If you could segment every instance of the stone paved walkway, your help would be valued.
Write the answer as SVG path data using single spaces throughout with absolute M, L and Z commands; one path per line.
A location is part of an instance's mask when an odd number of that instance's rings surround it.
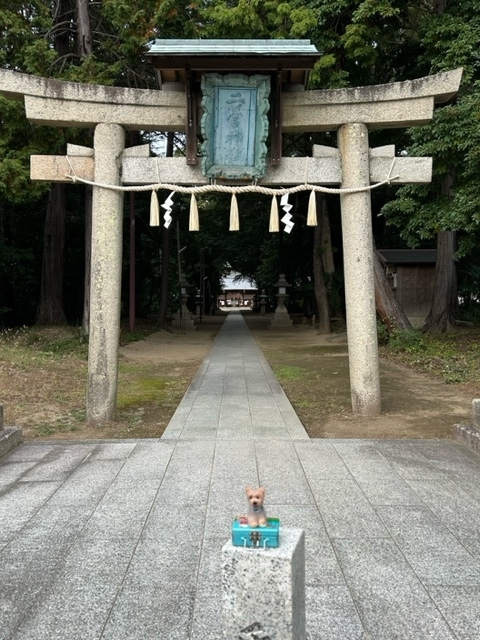
M 161 440 L 69 443 L 39 442 L 25 444 L 0 461 L 0 640 L 220 640 L 220 550 L 228 536 L 232 518 L 246 506 L 242 490 L 247 483 L 265 483 L 269 515 L 281 517 L 283 525 L 306 529 L 307 573 L 307 627 L 310 640 L 477 640 L 480 636 L 480 457 L 452 441 L 309 440 L 239 314 L 231 314 Z

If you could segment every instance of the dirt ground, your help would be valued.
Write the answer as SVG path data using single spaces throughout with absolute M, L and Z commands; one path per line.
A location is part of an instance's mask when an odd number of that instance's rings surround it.
M 381 359 L 380 365 L 382 412 L 379 418 L 360 418 L 352 415 L 349 382 L 347 344 L 346 334 L 334 334 L 330 336 L 318 336 L 312 329 L 301 326 L 287 330 L 269 329 L 260 320 L 246 317 L 247 323 L 277 376 L 303 424 L 311 437 L 346 438 L 438 438 L 453 437 L 453 424 L 470 421 L 471 402 L 475 395 L 468 385 L 446 384 Z
M 190 331 L 182 334 L 163 331 L 153 333 L 144 340 L 120 347 L 120 355 L 127 360 L 138 362 L 156 364 L 167 362 L 171 363 L 200 362 L 205 358 L 222 323 L 223 317 L 215 317 L 200 325 L 199 330 Z
M 161 436 L 202 361 L 208 352 L 225 317 L 220 315 L 205 318 L 196 330 L 181 334 L 159 331 L 140 341 L 121 347 L 120 354 L 117 421 L 101 429 L 89 428 L 85 423 L 86 361 L 66 359 L 51 362 L 44 357 L 40 364 L 0 362 L 0 383 L 7 424 L 22 425 L 26 439 L 40 439 L 136 438 Z M 268 327 L 268 319 L 244 313 L 245 319 L 310 436 L 316 438 L 438 438 L 453 437 L 453 424 L 469 421 L 472 399 L 478 395 L 469 385 L 443 383 L 386 361 L 381 362 L 382 415 L 375 419 L 361 419 L 352 415 L 350 397 L 346 335 L 319 336 L 310 328 L 302 326 L 279 330 Z

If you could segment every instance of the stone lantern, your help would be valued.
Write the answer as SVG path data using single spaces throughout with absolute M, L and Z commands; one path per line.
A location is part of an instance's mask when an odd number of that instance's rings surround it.
M 279 279 L 275 286 L 277 287 L 278 291 L 276 295 L 277 301 L 277 306 L 273 317 L 271 323 L 272 326 L 284 327 L 293 325 L 293 322 L 290 318 L 286 306 L 286 302 L 288 298 L 287 289 L 290 285 L 287 281 L 284 274 L 280 274 Z
M 181 315 L 186 318 L 189 314 L 188 309 L 186 303 L 188 299 L 187 284 L 184 274 L 181 274 L 180 287 L 181 312 Z
M 201 290 L 197 289 L 195 298 L 196 312 L 196 318 L 198 318 L 200 322 L 201 320 L 201 309 L 202 299 Z
M 267 296 L 265 289 L 262 289 L 259 299 L 261 315 L 264 316 L 266 312 Z
M 187 289 L 188 284 L 186 280 L 185 275 L 181 272 L 179 285 L 180 287 L 180 307 L 175 315 L 176 323 L 180 329 L 195 328 L 195 324 L 189 311 L 187 305 L 187 301 L 189 296 Z

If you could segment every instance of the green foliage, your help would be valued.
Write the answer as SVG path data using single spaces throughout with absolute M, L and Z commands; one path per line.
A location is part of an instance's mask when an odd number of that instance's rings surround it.
M 286 380 L 296 380 L 300 379 L 304 377 L 308 374 L 307 370 L 301 367 L 289 365 L 284 365 L 286 366 L 276 367 L 274 372 L 276 377 L 279 381 Z
M 424 334 L 418 330 L 404 330 L 402 331 L 395 331 L 390 334 L 389 343 L 390 348 L 394 351 L 407 353 L 408 354 L 424 354 L 427 350 L 427 341 Z
M 40 0 L 35 0 L 27 4 L 20 2 L 9 2 L 2 0 L 0 4 L 0 22 L 2 29 L 0 33 L 0 67 L 19 70 L 38 75 L 48 75 L 46 72 L 56 55 L 45 35 L 52 26 L 51 5 Z
M 208 5 L 205 8 L 205 13 L 202 6 L 204 3 L 187 0 L 161 0 L 154 5 L 156 5 L 152 21 L 154 25 L 153 36 L 159 38 L 191 38 L 206 37 L 205 31 L 211 21 L 207 14 Z
M 469 256 L 476 250 L 480 237 L 480 192 L 478 181 L 480 166 L 480 6 L 475 2 L 450 1 L 445 13 L 429 16 L 421 33 L 424 50 L 420 62 L 434 72 L 460 67 L 464 68 L 461 91 L 455 104 L 436 110 L 431 125 L 410 131 L 411 144 L 408 150 L 409 155 L 433 156 L 434 178 L 431 185 L 406 185 L 398 189 L 395 199 L 385 205 L 382 210 L 386 217 L 388 224 L 396 226 L 407 243 L 413 247 L 423 240 L 433 238 L 439 230 L 456 230 L 458 239 L 458 256 Z M 441 186 L 446 176 L 454 177 L 450 195 Z
M 81 409 L 70 409 L 63 415 L 48 421 L 49 422 L 36 421 L 33 428 L 35 437 L 43 437 L 52 435 L 56 433 L 68 433 L 78 431 L 84 425 L 86 418 L 86 411 Z
M 73 81 L 122 86 L 155 87 L 153 68 L 145 60 L 146 43 L 153 38 L 310 38 L 323 53 L 311 75 L 311 88 L 343 87 L 403 80 L 459 66 L 465 67 L 462 91 L 457 103 L 437 110 L 431 126 L 412 130 L 409 134 L 371 133 L 376 145 L 390 143 L 396 138 L 409 155 L 429 155 L 434 157 L 434 182 L 430 185 L 407 185 L 384 194 L 392 200 L 382 210 L 389 225 L 412 247 L 432 240 L 440 229 L 457 229 L 459 241 L 458 255 L 474 261 L 480 235 L 480 84 L 480 7 L 476 0 L 450 0 L 444 13 L 434 14 L 431 0 L 214 0 L 205 3 L 188 0 L 145 0 L 141 5 L 123 0 L 108 0 L 88 5 L 93 38 L 93 52 L 82 60 L 78 55 L 74 3 L 63 3 L 64 23 L 58 23 L 58 4 L 39 0 L 28 2 L 0 0 L 0 67 Z M 301 305 L 311 296 L 311 235 L 304 225 L 305 204 L 299 196 L 294 209 L 296 225 L 291 235 L 268 233 L 269 199 L 253 195 L 239 199 L 241 232 L 228 233 L 229 199 L 214 195 L 199 199 L 201 232 L 188 234 L 188 200 L 178 198 L 174 212 L 180 222 L 183 267 L 190 283 L 199 283 L 201 258 L 207 267 L 211 292 L 215 292 L 226 265 L 252 278 L 273 297 L 278 272 L 284 271 L 292 285 L 292 300 Z M 37 298 L 46 185 L 29 181 L 29 155 L 64 153 L 67 142 L 90 144 L 86 132 L 34 126 L 26 122 L 22 104 L 0 98 L 0 271 L 0 293 L 9 293 L 2 307 L 23 307 L 23 317 L 33 318 Z M 139 195 L 137 201 L 137 230 L 141 251 L 136 254 L 142 287 L 140 297 L 142 312 L 153 312 L 158 304 L 160 230 L 148 228 L 148 207 Z M 69 294 L 82 288 L 81 242 L 77 241 L 69 256 L 77 261 L 70 269 Z M 77 236 L 82 238 L 83 199 L 74 194 L 66 220 Z M 336 273 L 330 287 L 336 309 L 341 309 L 341 281 Z M 176 232 L 170 230 L 172 286 L 176 281 Z M 318 137 L 308 136 L 289 153 L 307 154 Z M 441 184 L 447 174 L 454 177 L 452 196 L 441 195 Z M 58 37 L 66 35 L 66 51 L 58 51 Z M 333 134 L 327 143 L 336 144 Z
M 472 259 L 460 261 L 458 272 L 459 280 L 458 295 L 459 299 L 458 316 L 460 320 L 480 324 L 480 265 L 476 263 L 472 257 Z
M 118 402 L 118 408 L 123 409 L 135 406 L 142 406 L 142 404 L 154 401 L 158 401 L 167 395 L 169 383 L 171 384 L 172 380 L 156 376 L 154 377 L 138 377 L 134 384 L 130 384 L 127 388 L 123 389 L 119 395 Z M 122 372 L 122 365 L 120 365 L 120 372 Z
M 121 61 L 110 63 L 100 60 L 94 53 L 81 60 L 83 61 L 78 65 L 72 65 L 67 68 L 64 73 L 62 79 L 67 81 L 94 84 L 99 84 L 109 86 L 114 85 L 117 78 L 121 75 L 122 65 Z
M 238 2 L 231 2 L 227 0 L 215 0 L 204 5 L 204 9 L 200 12 L 205 21 L 204 26 L 204 37 L 223 38 L 301 38 L 315 27 L 316 23 L 315 11 L 310 7 L 308 3 L 292 1 L 279 2 L 275 0 L 238 0 Z
M 146 339 L 150 335 L 156 331 L 158 331 L 158 327 L 154 324 L 150 324 L 142 323 L 141 326 L 136 328 L 135 330 L 131 331 L 126 327 L 122 327 L 121 331 L 120 340 L 120 344 L 123 346 L 138 341 Z
M 57 328 L 37 327 L 28 328 L 24 328 L 15 331 L 11 334 L 15 339 L 19 345 L 21 344 L 26 347 L 31 347 L 38 352 L 56 356 L 60 356 L 71 354 L 84 357 L 86 360 L 88 340 L 79 328 L 71 327 L 55 327 Z M 7 331 L 5 335 L 9 335 Z
M 385 345 L 389 343 L 391 335 L 389 328 L 384 322 L 377 318 L 377 337 L 379 345 Z
M 453 384 L 468 381 L 473 382 L 478 380 L 478 365 L 480 357 L 480 346 L 478 329 L 460 329 L 446 334 L 430 334 L 417 331 L 399 332 L 393 336 L 389 344 L 381 348 L 383 356 L 398 363 L 412 368 L 418 371 L 440 379 L 448 384 Z
M 460 67 L 464 68 L 463 84 L 467 86 L 478 77 L 480 54 L 478 48 L 478 43 L 480 35 L 480 10 L 477 1 L 450 0 L 446 11 L 440 14 L 431 15 L 425 27 L 422 39 L 425 50 L 421 60 L 435 72 L 442 71 Z
M 480 83 L 476 82 L 472 87 L 472 92 L 461 96 L 457 104 L 436 111 L 432 124 L 411 133 L 414 143 L 410 150 L 413 155 L 430 156 L 434 158 L 434 179 L 430 185 L 406 185 L 398 189 L 396 199 L 386 204 L 382 210 L 389 224 L 397 226 L 400 230 L 402 236 L 410 246 L 414 246 L 424 239 L 434 238 L 438 231 L 450 229 L 459 231 L 458 257 L 473 252 L 478 243 L 480 228 L 480 192 L 477 178 L 480 167 L 480 154 L 478 150 L 480 142 Z M 442 195 L 440 186 L 443 179 L 450 172 L 454 177 L 451 196 Z
M 200 231 L 192 235 L 187 231 L 188 210 L 186 206 L 183 221 L 185 231 L 183 237 L 188 243 L 184 256 L 185 261 L 196 266 L 190 281 L 198 282 L 199 272 L 197 266 L 202 258 L 204 264 L 208 266 L 210 282 L 214 292 L 219 292 L 219 282 L 221 277 L 231 269 L 251 278 L 256 278 L 258 268 L 265 258 L 264 247 L 270 236 L 268 229 L 269 199 L 257 194 L 245 194 L 238 198 L 240 230 L 236 232 L 229 232 L 230 195 L 212 193 L 198 198 L 200 221 Z

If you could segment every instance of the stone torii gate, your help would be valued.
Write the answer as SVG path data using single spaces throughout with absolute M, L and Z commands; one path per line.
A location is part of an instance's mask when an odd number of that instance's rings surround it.
M 66 156 L 31 156 L 31 179 L 36 180 L 71 182 L 71 176 L 109 186 L 172 183 L 178 185 L 207 184 L 211 181 L 202 174 L 199 166 L 186 165 L 182 158 L 150 158 L 148 145 L 125 149 L 125 130 L 162 131 L 184 131 L 186 119 L 185 95 L 180 92 L 118 88 L 65 82 L 0 70 L 0 95 L 25 102 L 26 118 L 39 125 L 94 128 L 94 149 L 68 145 Z M 364 188 L 390 177 L 392 183 L 431 181 L 431 158 L 395 157 L 394 146 L 369 149 L 368 129 L 397 128 L 424 125 L 432 119 L 434 104 L 448 102 L 457 92 L 463 70 L 459 69 L 411 81 L 359 88 L 286 93 L 282 96 L 283 132 L 338 131 L 338 148 L 314 147 L 312 158 L 283 158 L 278 166 L 270 166 L 259 185 L 339 185 L 343 188 Z M 121 266 L 123 199 L 121 191 L 95 186 L 93 192 L 90 331 L 88 369 L 87 418 L 90 424 L 103 424 L 114 419 L 116 408 L 120 319 Z M 353 412 L 363 416 L 378 416 L 381 408 L 373 270 L 373 248 L 370 191 L 340 194 L 341 199 L 350 377 Z

